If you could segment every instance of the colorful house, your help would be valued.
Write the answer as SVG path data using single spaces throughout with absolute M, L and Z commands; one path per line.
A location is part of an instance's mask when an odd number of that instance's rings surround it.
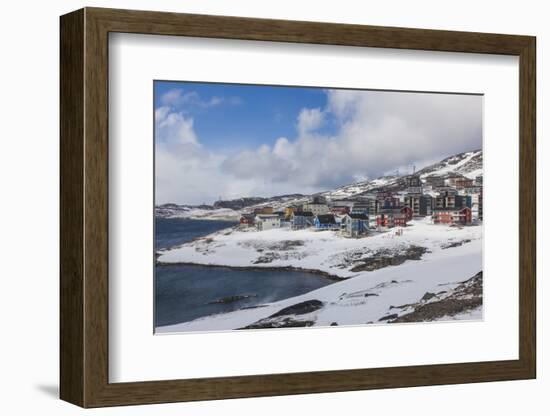
M 406 226 L 408 221 L 408 211 L 403 212 L 401 208 L 390 208 L 388 209 L 381 209 L 376 217 L 376 222 L 377 226 L 382 227 L 390 228 L 396 226 Z
M 285 211 L 285 217 L 287 220 L 291 218 L 293 213 L 297 210 L 297 208 L 293 206 L 288 206 L 290 207 L 286 207 L 284 211 Z
M 280 217 L 275 214 L 260 214 L 256 216 L 255 225 L 259 231 L 263 231 L 272 229 L 276 228 L 280 228 L 281 224 Z
M 326 230 L 337 229 L 341 226 L 336 222 L 335 216 L 332 214 L 321 214 L 323 215 L 319 215 L 315 216 L 314 221 L 314 225 L 317 230 Z
M 450 207 L 446 208 L 436 208 L 434 209 L 432 217 L 434 224 L 447 224 L 464 225 L 471 224 L 472 220 L 472 212 L 471 208 L 467 207 Z
M 314 225 L 314 216 L 312 212 L 296 211 L 292 213 L 290 220 L 292 230 L 296 230 L 310 227 Z
M 341 225 L 342 232 L 345 236 L 355 238 L 363 236 L 368 233 L 369 225 L 369 216 L 366 214 L 356 214 L 352 213 L 344 216 L 342 220 Z
M 272 214 L 273 212 L 273 207 L 269 206 L 263 206 L 265 207 L 261 207 L 254 209 L 254 213 L 257 214 Z
M 385 227 L 390 228 L 394 226 L 393 215 L 392 213 L 382 212 L 379 211 L 377 215 L 376 216 L 376 225 L 379 227 Z
M 401 213 L 394 215 L 394 226 L 399 227 L 404 227 L 406 226 L 408 221 L 407 216 L 407 214 Z
M 255 214 L 243 214 L 240 219 L 240 225 L 243 227 L 250 227 L 254 226 L 255 222 Z
M 406 219 L 407 222 L 413 219 L 413 212 L 412 208 L 408 207 L 409 206 L 405 206 L 401 208 L 401 213 L 405 215 Z

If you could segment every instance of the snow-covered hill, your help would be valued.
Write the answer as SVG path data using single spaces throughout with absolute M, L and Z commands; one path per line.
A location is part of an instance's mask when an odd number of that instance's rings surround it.
M 331 191 L 327 191 L 322 193 L 324 197 L 334 200 L 343 199 L 363 194 L 373 190 L 393 185 L 399 182 L 400 179 L 405 177 L 397 176 L 384 176 L 373 180 L 369 180 L 343 186 Z
M 446 178 L 452 175 L 460 175 L 472 179 L 483 174 L 482 168 L 483 162 L 483 154 L 482 150 L 477 150 L 473 151 L 461 153 L 446 158 L 441 161 L 423 168 L 416 173 L 422 179 L 429 177 L 441 177 Z M 359 196 L 369 192 L 384 189 L 395 191 L 404 190 L 406 187 L 406 179 L 412 175 L 402 175 L 400 176 L 385 176 L 369 181 L 364 181 L 353 184 L 343 186 L 331 191 L 324 192 L 322 195 L 330 199 L 341 199 Z
M 457 174 L 464 176 L 471 179 L 475 179 L 478 176 L 483 174 L 483 154 L 482 150 L 475 150 L 477 151 L 466 152 L 451 156 L 435 164 L 426 167 L 417 172 L 422 178 L 434 176 L 439 176 L 444 177 Z

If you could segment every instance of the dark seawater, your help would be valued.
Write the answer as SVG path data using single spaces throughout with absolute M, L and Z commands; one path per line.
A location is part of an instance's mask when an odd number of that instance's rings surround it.
M 210 220 L 200 220 L 176 218 L 155 218 L 155 245 L 157 250 L 171 247 L 179 245 L 205 235 L 227 228 L 235 226 L 237 222 Z
M 283 271 L 240 270 L 228 268 L 203 266 L 177 265 L 161 266 L 157 265 L 155 269 L 155 326 L 169 325 L 189 321 L 200 317 L 237 310 L 300 295 L 332 283 L 332 281 L 323 276 L 310 273 Z M 155 242 L 157 249 L 168 248 L 234 225 L 235 222 L 202 220 L 156 218 Z M 234 296 L 240 299 L 224 303 L 211 303 Z

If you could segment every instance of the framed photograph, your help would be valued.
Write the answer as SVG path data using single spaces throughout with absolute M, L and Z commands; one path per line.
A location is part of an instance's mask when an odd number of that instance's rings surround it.
M 535 138 L 535 37 L 91 8 L 61 16 L 61 399 L 85 407 L 93 407 L 524 379 L 536 377 L 535 288 L 536 217 Z

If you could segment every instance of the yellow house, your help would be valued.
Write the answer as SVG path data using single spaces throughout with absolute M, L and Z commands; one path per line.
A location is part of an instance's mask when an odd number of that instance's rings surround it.
M 293 207 L 286 207 L 284 213 L 285 213 L 285 217 L 286 219 L 290 218 L 295 211 L 295 208 Z
M 265 207 L 257 208 L 254 211 L 254 213 L 259 214 L 267 214 L 265 215 L 273 214 L 273 207 L 269 206 L 263 206 Z

